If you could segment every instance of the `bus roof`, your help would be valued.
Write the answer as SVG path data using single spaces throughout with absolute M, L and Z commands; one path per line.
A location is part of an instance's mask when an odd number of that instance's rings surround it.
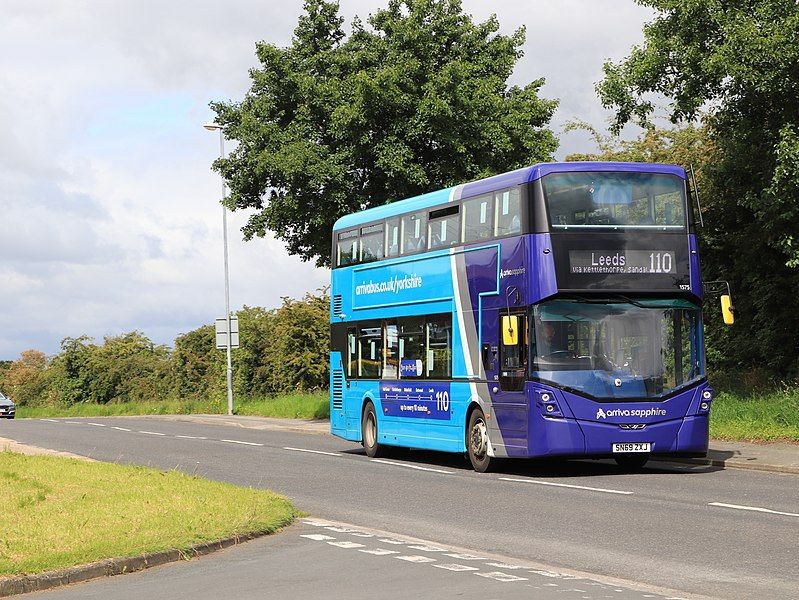
M 467 198 L 533 181 L 551 173 L 562 172 L 613 171 L 666 174 L 676 176 L 683 179 L 687 178 L 684 168 L 674 165 L 647 163 L 621 162 L 555 162 L 551 163 L 541 163 L 468 183 L 462 185 L 462 197 Z M 456 186 L 431 192 L 408 199 L 400 200 L 341 217 L 334 225 L 334 231 L 353 227 L 365 223 L 382 220 L 396 215 L 425 209 L 446 203 Z

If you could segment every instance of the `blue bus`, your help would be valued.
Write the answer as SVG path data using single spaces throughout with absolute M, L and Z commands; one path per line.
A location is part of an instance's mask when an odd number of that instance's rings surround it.
M 708 424 L 713 392 L 706 379 L 701 307 L 703 296 L 693 210 L 686 170 L 674 165 L 602 162 L 540 164 L 343 216 L 334 226 L 332 243 L 330 425 L 332 434 L 362 444 L 368 456 L 375 457 L 396 446 L 467 454 L 475 471 L 485 472 L 501 458 L 544 457 L 613 458 L 625 468 L 641 468 L 652 455 L 705 457 L 708 446 Z

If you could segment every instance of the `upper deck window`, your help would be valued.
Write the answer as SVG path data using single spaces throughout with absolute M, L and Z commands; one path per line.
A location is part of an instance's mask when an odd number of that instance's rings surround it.
M 412 253 L 426 249 L 426 212 L 421 212 L 402 216 L 402 242 L 401 253 L 404 254 Z
M 572 173 L 555 173 L 545 176 L 542 181 L 552 229 L 617 228 L 642 228 L 666 230 L 683 230 L 686 225 L 686 206 L 683 180 L 675 176 L 663 174 L 620 172 L 576 172 Z
M 337 237 L 337 260 L 336 262 L 338 266 L 346 266 L 358 263 L 358 230 L 356 229 L 339 233 Z
M 362 228 L 360 240 L 361 252 L 360 261 L 363 263 L 375 261 L 383 257 L 383 248 L 384 240 L 382 223 L 379 225 L 371 226 Z
M 467 243 L 491 239 L 493 237 L 494 217 L 494 201 L 492 193 L 463 201 L 463 208 L 464 212 L 463 221 L 463 242 Z
M 460 241 L 460 223 L 459 206 L 455 205 L 430 212 L 428 224 L 429 232 L 429 248 L 433 249 L 457 245 Z
M 521 230 L 521 201 L 519 188 L 513 188 L 495 194 L 496 208 L 496 227 L 495 236 L 502 237 L 509 235 L 519 234 Z

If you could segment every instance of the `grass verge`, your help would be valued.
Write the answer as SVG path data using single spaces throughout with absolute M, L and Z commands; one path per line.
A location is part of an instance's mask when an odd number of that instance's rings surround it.
M 729 391 L 720 391 L 713 402 L 711 412 L 710 433 L 712 438 L 739 441 L 768 442 L 781 441 L 799 443 L 799 388 L 786 388 L 759 393 L 740 393 Z
M 226 414 L 227 410 L 226 400 L 190 400 L 167 400 L 155 402 L 130 402 L 101 404 L 78 404 L 70 406 L 47 405 L 43 406 L 20 406 L 17 410 L 17 418 L 87 417 L 174 414 Z M 316 393 L 294 394 L 269 398 L 236 398 L 236 414 L 279 418 L 322 419 L 329 418 L 329 397 L 327 391 Z
M 171 549 L 186 550 L 197 544 L 256 531 L 274 531 L 293 521 L 296 511 L 289 500 L 271 492 L 205 480 L 179 472 L 164 472 L 153 469 L 48 456 L 30 456 L 8 452 L 0 452 L 0 567 L 0 577 L 36 573 L 83 564 L 107 558 L 130 556 Z

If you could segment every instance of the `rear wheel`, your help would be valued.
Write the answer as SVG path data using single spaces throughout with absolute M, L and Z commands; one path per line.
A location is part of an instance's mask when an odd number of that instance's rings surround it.
M 488 438 L 487 427 L 484 412 L 479 408 L 475 408 L 470 415 L 467 431 L 467 437 L 466 444 L 470 461 L 475 471 L 481 473 L 486 472 L 492 467 L 492 458 L 488 453 Z
M 378 425 L 375 408 L 372 402 L 368 402 L 364 409 L 362 419 L 362 443 L 368 457 L 373 458 L 385 455 L 385 446 L 378 443 Z
M 649 460 L 649 454 L 641 453 L 643 454 L 624 454 L 613 457 L 619 466 L 626 470 L 635 471 L 642 469 Z

